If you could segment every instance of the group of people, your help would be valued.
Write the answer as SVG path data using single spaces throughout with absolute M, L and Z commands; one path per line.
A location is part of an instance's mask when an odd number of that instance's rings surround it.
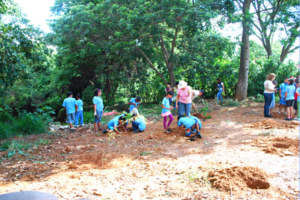
M 284 119 L 289 121 L 293 120 L 293 115 L 297 115 L 298 112 L 298 117 L 294 118 L 294 120 L 298 120 L 299 116 L 298 105 L 300 102 L 300 85 L 299 81 L 295 78 L 285 78 L 285 81 L 277 88 L 275 87 L 279 84 L 277 83 L 279 82 L 275 81 L 276 76 L 273 72 L 267 76 L 265 83 L 264 81 L 264 89 L 265 87 L 264 94 L 265 101 L 264 112 L 264 117 L 271 118 L 272 118 L 274 113 L 272 112 L 275 107 L 275 102 L 276 92 L 278 92 L 280 100 L 279 103 L 280 104 L 278 112 L 280 114 L 282 113 L 282 109 L 283 111 L 288 116 Z
M 186 131 L 185 135 L 191 137 L 190 140 L 194 141 L 196 137 L 202 138 L 200 131 L 202 127 L 201 122 L 197 117 L 191 116 L 190 111 L 192 106 L 197 111 L 193 103 L 194 98 L 204 95 L 204 90 L 194 90 L 184 81 L 176 82 L 175 88 L 172 88 L 170 83 L 167 84 L 166 90 L 166 94 L 162 101 L 162 112 L 164 132 L 169 134 L 172 130 L 170 126 L 174 118 L 172 113 L 173 109 L 175 116 L 178 109 L 178 127 L 185 126 Z M 115 117 L 108 122 L 107 129 L 103 130 L 103 134 L 113 130 L 117 133 L 128 132 L 128 120 L 132 121 L 132 125 L 133 133 L 138 133 L 146 129 L 146 125 L 145 118 L 141 115 L 139 113 L 138 109 L 142 99 L 138 96 L 138 97 L 130 99 L 129 103 L 130 107 L 121 115 Z M 77 94 L 75 99 L 72 92 L 68 92 L 68 98 L 64 99 L 63 106 L 66 111 L 67 117 L 67 122 L 72 129 L 75 121 L 75 127 L 84 126 L 83 121 L 83 103 L 81 99 L 81 95 Z M 93 104 L 94 118 L 95 116 L 94 127 L 95 132 L 101 131 L 101 120 L 102 118 L 104 105 L 101 96 L 101 89 L 96 89 L 94 92 Z M 225 88 L 222 83 L 222 89 L 220 86 L 220 91 Z M 81 124 L 77 124 L 79 120 Z M 167 122 L 169 116 L 169 122 Z

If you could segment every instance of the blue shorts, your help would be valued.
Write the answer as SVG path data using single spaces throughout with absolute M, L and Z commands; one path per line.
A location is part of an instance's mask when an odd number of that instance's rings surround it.
M 74 123 L 75 121 L 75 113 L 69 113 L 71 114 L 67 114 L 67 118 L 66 122 L 69 123 Z
M 96 111 L 97 115 L 98 116 L 95 116 L 94 124 L 95 123 L 101 122 L 103 111 Z M 99 117 L 99 118 L 98 119 L 98 117 Z
M 280 98 L 280 103 L 279 101 L 280 105 L 286 105 L 286 101 L 285 98 Z

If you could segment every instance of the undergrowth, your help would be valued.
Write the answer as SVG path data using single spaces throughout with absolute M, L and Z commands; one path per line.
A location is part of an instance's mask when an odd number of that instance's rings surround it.
M 227 99 L 223 101 L 222 106 L 235 107 L 241 106 L 241 102 L 240 102 L 237 100 L 229 99 Z

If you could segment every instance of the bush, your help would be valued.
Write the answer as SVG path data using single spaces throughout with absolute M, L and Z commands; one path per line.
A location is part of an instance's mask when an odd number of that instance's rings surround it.
M 48 112 L 40 111 L 33 113 L 27 113 L 25 112 L 21 113 L 19 117 L 14 117 L 12 116 L 8 113 L 1 113 L 1 116 L 7 116 L 6 120 L 1 120 L 0 125 L 0 139 L 5 139 L 13 137 L 16 135 L 18 135 L 41 134 L 46 132 L 48 125 L 52 120 Z
M 259 94 L 257 94 L 255 100 L 253 101 L 258 102 L 264 102 L 265 101 L 263 95 Z
M 222 105 L 222 106 L 237 107 L 241 105 L 241 102 L 240 102 L 236 100 L 230 99 L 226 100 L 228 99 L 224 100 L 223 104 Z

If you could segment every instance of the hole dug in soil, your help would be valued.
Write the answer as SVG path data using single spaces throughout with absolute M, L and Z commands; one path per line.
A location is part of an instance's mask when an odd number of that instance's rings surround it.
M 281 129 L 289 128 L 293 128 L 296 126 L 294 125 L 290 122 L 281 122 L 279 123 L 271 119 L 267 119 L 265 120 L 264 120 L 260 122 L 256 123 L 252 123 L 250 126 L 250 128 L 261 129 L 270 129 L 274 128 Z
M 267 153 L 275 154 L 283 156 L 284 154 L 288 154 L 285 152 L 290 152 L 291 155 L 299 155 L 299 139 L 295 139 L 284 137 L 278 137 L 272 138 L 268 137 L 267 139 L 260 139 L 254 140 L 254 145 L 264 149 L 261 149 Z
M 255 189 L 267 189 L 271 186 L 270 185 L 266 180 L 267 175 L 265 171 L 256 167 L 246 166 L 234 166 L 234 167 L 222 169 L 220 170 L 210 171 L 208 175 L 208 180 L 212 185 L 213 187 L 230 192 L 231 191 L 236 191 L 240 189 L 248 188 Z

